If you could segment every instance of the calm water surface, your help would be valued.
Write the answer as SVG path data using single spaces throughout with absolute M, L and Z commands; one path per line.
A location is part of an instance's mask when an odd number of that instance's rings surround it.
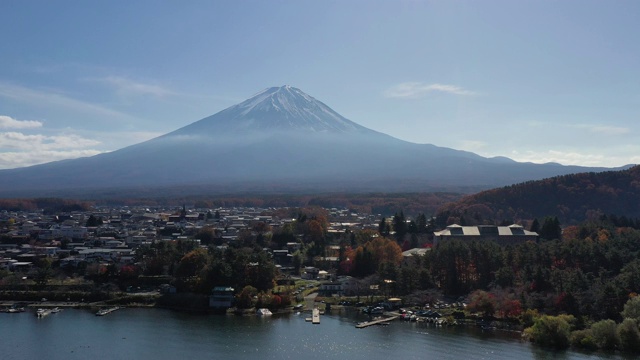
M 158 309 L 122 309 L 101 318 L 86 310 L 68 309 L 39 319 L 31 312 L 16 314 L 0 314 L 0 360 L 25 359 L 49 359 L 54 360 L 93 359 L 338 359 L 545 359 L 624 359 L 620 356 L 571 352 L 551 352 L 531 345 L 505 333 L 485 332 L 475 329 L 451 328 L 437 328 L 429 324 L 394 322 L 387 326 L 377 326 L 357 330 L 354 325 L 365 318 L 357 314 L 340 314 L 322 316 L 320 326 L 305 322 L 305 314 L 276 316 L 264 318 L 188 314 Z

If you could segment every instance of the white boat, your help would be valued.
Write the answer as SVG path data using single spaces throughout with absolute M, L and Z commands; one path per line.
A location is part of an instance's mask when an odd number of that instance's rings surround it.
M 384 308 L 380 307 L 376 307 L 372 309 L 371 308 L 370 314 L 383 314 L 384 312 Z
M 45 309 L 41 308 L 37 310 L 36 315 L 39 318 L 45 317 L 51 313 L 51 310 L 49 309 Z
M 257 310 L 257 315 L 263 316 L 267 316 L 272 315 L 272 313 L 269 309 L 265 308 L 261 308 Z
M 16 313 L 25 312 L 25 309 L 21 307 L 21 308 L 12 307 L 10 308 L 4 309 L 1 311 L 0 312 L 12 313 Z

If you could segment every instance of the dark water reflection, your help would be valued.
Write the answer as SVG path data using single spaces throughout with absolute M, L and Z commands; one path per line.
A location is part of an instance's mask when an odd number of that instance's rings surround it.
M 537 359 L 622 359 L 621 355 L 589 354 L 570 351 L 556 352 L 536 347 L 519 340 L 519 334 L 487 332 L 474 328 L 441 328 L 428 324 L 395 322 L 388 326 L 377 326 L 357 330 L 354 325 L 364 319 L 361 315 L 346 313 L 323 316 L 319 326 L 304 321 L 307 314 L 275 316 L 264 318 L 188 314 L 158 309 L 124 309 L 102 317 L 97 317 L 91 312 L 83 310 L 68 310 L 39 319 L 33 313 L 13 314 L 0 314 L 0 358 L 9 360 L 18 359 L 186 359 L 326 359 L 330 358 L 351 359 Z

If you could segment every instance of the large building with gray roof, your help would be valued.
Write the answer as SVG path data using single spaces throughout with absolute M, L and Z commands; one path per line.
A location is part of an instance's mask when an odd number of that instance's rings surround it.
M 525 230 L 521 225 L 514 224 L 509 226 L 481 225 L 475 226 L 464 226 L 453 224 L 441 231 L 434 233 L 434 243 L 450 240 L 479 241 L 493 241 L 502 245 L 520 243 L 528 241 L 536 241 L 538 238 L 538 233 Z

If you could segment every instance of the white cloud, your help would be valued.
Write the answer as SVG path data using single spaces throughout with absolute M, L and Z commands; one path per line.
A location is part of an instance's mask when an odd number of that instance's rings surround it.
M 118 149 L 163 135 L 161 132 L 108 132 L 90 131 L 74 129 L 52 130 L 43 129 L 47 134 L 36 134 L 13 131 L 5 132 L 0 132 L 0 169 L 17 168 L 55 161 L 96 155 Z
M 118 94 L 126 96 L 133 95 L 151 95 L 157 97 L 163 97 L 178 94 L 162 86 L 134 81 L 125 77 L 115 76 L 108 76 L 103 78 L 87 78 L 87 80 L 106 84 L 114 88 Z
M 486 148 L 488 145 L 486 142 L 474 140 L 462 140 L 460 144 L 460 148 L 467 151 L 476 152 Z
M 166 132 L 154 132 L 134 131 L 98 132 L 84 131 L 83 135 L 93 138 L 100 138 L 103 144 L 108 144 L 110 150 L 116 150 L 128 146 L 146 141 L 166 134 Z
M 67 159 L 91 156 L 102 153 L 102 151 L 89 149 L 75 149 L 73 150 L 40 150 L 25 152 L 4 152 L 0 153 L 0 169 L 6 169 L 22 167 L 45 163 L 55 161 Z
M 586 131 L 590 133 L 601 135 L 610 136 L 616 136 L 628 134 L 632 132 L 630 128 L 610 125 L 591 124 L 579 123 L 573 123 L 559 124 L 555 122 L 531 121 L 527 124 L 531 127 L 536 127 L 549 126 L 556 127 L 561 126 L 565 128 L 572 129 L 577 129 Z
M 529 162 L 542 164 L 551 162 L 558 163 L 565 165 L 576 165 L 594 167 L 608 167 L 617 166 L 628 163 L 627 161 L 619 157 L 602 154 L 582 153 L 570 150 L 568 151 L 550 150 L 544 151 L 530 151 L 523 151 L 525 152 L 513 151 L 509 157 L 520 162 Z
M 475 95 L 476 93 L 454 85 L 438 84 L 439 83 L 427 84 L 419 82 L 407 82 L 395 85 L 388 89 L 384 93 L 385 97 L 392 98 L 403 98 L 414 99 L 422 97 L 430 93 L 437 92 L 455 95 Z
M 90 148 L 100 144 L 100 141 L 86 138 L 73 134 L 62 134 L 53 136 L 49 136 L 40 134 L 26 134 L 19 132 L 0 132 L 0 168 L 11 168 L 28 166 L 43 163 L 65 159 L 96 155 L 104 151 Z
M 31 135 L 18 132 L 2 132 L 0 135 L 0 149 L 18 149 L 29 150 L 33 149 L 40 150 L 65 149 L 72 149 L 83 148 L 100 144 L 100 141 L 89 139 L 73 134 L 65 134 L 53 136 L 48 136 L 39 134 Z
M 27 129 L 38 128 L 42 127 L 43 123 L 39 121 L 29 120 L 17 120 L 12 118 L 8 116 L 0 115 L 0 129 Z
M 588 125 L 584 127 L 589 131 L 593 133 L 612 136 L 621 135 L 627 134 L 631 132 L 629 128 L 611 126 L 593 125 Z

